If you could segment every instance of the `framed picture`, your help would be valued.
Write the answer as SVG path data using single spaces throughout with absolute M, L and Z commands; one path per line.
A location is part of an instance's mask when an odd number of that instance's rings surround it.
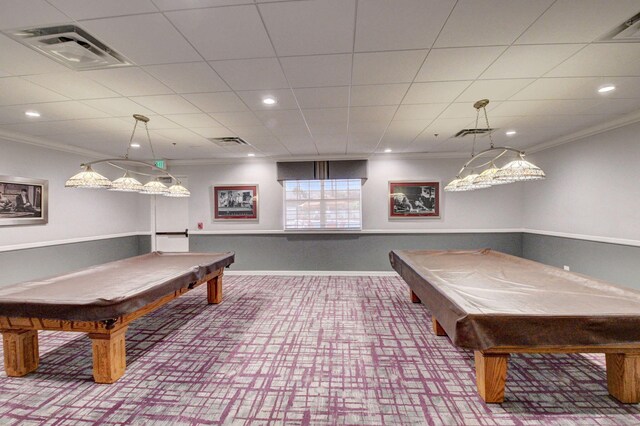
M 395 182 L 389 181 L 389 218 L 440 218 L 440 182 L 410 181 L 397 181 Z
M 0 176 L 0 226 L 31 225 L 46 224 L 48 220 L 48 181 L 44 180 L 9 176 Z
M 214 211 L 214 220 L 258 220 L 258 185 L 227 185 L 223 186 L 213 186 Z

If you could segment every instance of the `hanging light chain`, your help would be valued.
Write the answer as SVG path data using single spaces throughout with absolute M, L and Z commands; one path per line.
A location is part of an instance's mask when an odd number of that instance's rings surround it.
M 138 121 L 136 118 L 134 126 L 129 142 L 127 146 L 126 154 L 125 155 L 125 159 L 128 159 L 131 147 L 137 126 L 138 122 Z
M 151 150 L 153 160 L 154 159 L 156 159 L 155 153 L 154 150 L 150 137 L 149 130 L 148 131 L 147 121 L 144 122 L 144 123 L 148 140 Z

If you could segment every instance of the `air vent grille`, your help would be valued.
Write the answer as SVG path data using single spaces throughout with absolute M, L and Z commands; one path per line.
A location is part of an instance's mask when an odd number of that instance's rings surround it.
M 454 136 L 458 138 L 463 137 L 469 135 L 482 135 L 487 134 L 494 131 L 496 129 L 492 128 L 471 128 L 467 129 L 463 129 L 456 133 Z
M 239 137 L 220 137 L 218 138 L 209 138 L 208 140 L 214 143 L 219 146 L 228 148 L 229 147 L 247 146 L 249 145 L 246 141 Z
M 81 28 L 74 25 L 57 26 L 6 31 L 5 34 L 17 41 L 74 70 L 88 70 L 101 69 L 131 65 L 131 63 L 118 53 L 101 42 Z

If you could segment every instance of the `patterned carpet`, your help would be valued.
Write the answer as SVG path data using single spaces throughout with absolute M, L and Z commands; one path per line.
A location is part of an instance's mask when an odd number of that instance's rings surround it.
M 128 370 L 120 381 L 112 385 L 93 384 L 90 341 L 83 334 L 40 332 L 41 364 L 37 372 L 22 378 L 8 378 L 0 372 L 0 425 L 174 424 L 179 425 L 229 424 L 276 425 L 400 425 L 404 424 L 453 425 L 640 425 L 640 407 L 620 404 L 607 395 L 603 355 L 512 356 L 504 405 L 487 405 L 476 395 L 472 353 L 455 349 L 445 337 L 436 337 L 430 329 L 430 316 L 422 305 L 409 303 L 406 285 L 398 278 L 376 277 L 225 277 L 225 301 L 220 305 L 207 305 L 203 286 L 132 324 L 127 334 Z

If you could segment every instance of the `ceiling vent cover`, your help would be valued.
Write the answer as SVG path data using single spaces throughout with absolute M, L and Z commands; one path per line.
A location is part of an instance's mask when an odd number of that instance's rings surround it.
M 58 62 L 74 70 L 90 70 L 133 65 L 121 55 L 101 42 L 81 28 L 74 25 L 62 25 L 50 27 L 5 31 L 8 36 Z
M 220 137 L 218 138 L 209 138 L 208 140 L 214 143 L 219 146 L 227 148 L 231 147 L 246 146 L 250 145 L 246 141 L 239 137 Z
M 640 42 L 640 13 L 638 13 L 621 24 L 603 37 L 600 41 L 613 42 Z
M 463 129 L 456 133 L 454 137 L 460 138 L 469 135 L 484 135 L 492 132 L 496 129 L 492 128 L 471 128 L 467 129 Z

